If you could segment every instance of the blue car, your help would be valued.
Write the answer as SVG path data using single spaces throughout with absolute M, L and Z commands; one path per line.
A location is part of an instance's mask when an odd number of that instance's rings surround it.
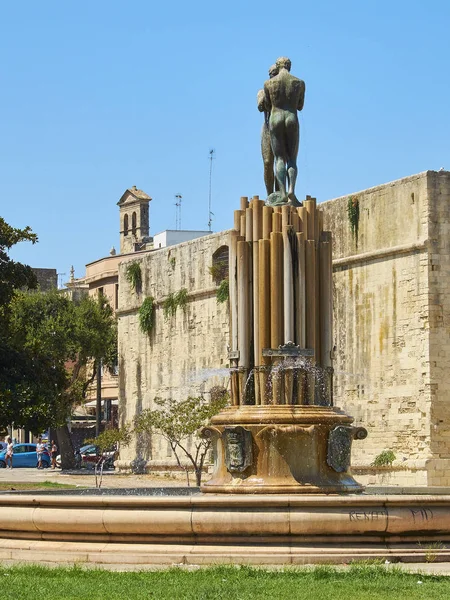
M 20 467 L 30 467 L 37 468 L 37 461 L 36 444 L 26 443 L 19 443 L 13 445 L 13 468 Z M 42 456 L 42 467 L 47 468 L 50 466 L 51 461 L 49 453 L 45 450 Z M 5 460 L 6 450 L 0 451 L 0 468 L 5 468 L 6 464 Z

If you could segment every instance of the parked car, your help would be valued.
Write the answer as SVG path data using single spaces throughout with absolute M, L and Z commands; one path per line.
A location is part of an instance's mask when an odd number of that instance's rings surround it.
M 85 467 L 94 467 L 99 460 L 101 454 L 97 446 L 91 444 L 87 444 L 89 445 L 82 446 L 79 450 L 75 452 L 75 457 L 81 456 L 81 464 L 76 468 Z M 104 468 L 113 468 L 116 453 L 114 450 L 109 452 L 103 452 L 104 462 Z M 56 458 L 57 467 L 61 467 L 61 457 L 59 454 Z
M 36 444 L 26 443 L 19 443 L 13 445 L 13 467 L 37 467 L 38 464 L 36 451 Z M 41 465 L 45 468 L 49 467 L 51 462 L 50 456 L 47 450 L 45 450 L 42 455 Z M 6 468 L 5 456 L 6 454 L 6 449 L 0 452 L 0 468 Z

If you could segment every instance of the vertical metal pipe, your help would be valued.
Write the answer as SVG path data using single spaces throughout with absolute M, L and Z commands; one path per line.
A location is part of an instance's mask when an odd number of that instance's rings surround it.
M 95 429 L 96 435 L 97 438 L 101 432 L 102 404 L 102 362 L 101 358 L 98 358 L 96 368 L 96 427 Z
M 237 244 L 238 232 L 232 229 L 230 239 L 229 262 L 229 286 L 230 308 L 230 346 L 232 351 L 238 351 L 238 303 L 237 280 Z M 231 403 L 235 406 L 239 404 L 239 391 L 237 371 L 231 371 Z M 237 361 L 231 359 L 230 363 L 233 367 L 237 367 Z
M 291 220 L 293 229 L 295 233 L 300 232 L 301 230 L 301 225 L 300 218 L 298 212 L 299 211 L 293 210 L 291 214 Z
M 283 243 L 282 232 L 275 231 L 271 233 L 271 269 L 270 273 L 271 279 L 271 348 L 276 348 L 283 343 Z M 282 381 L 278 370 L 276 374 L 272 373 L 272 382 L 273 400 L 274 404 L 281 404 L 282 400 Z M 281 215 L 274 213 L 274 215 L 279 215 L 281 224 Z
M 315 238 L 316 229 L 315 225 L 316 209 L 315 200 L 305 200 L 304 206 L 306 210 L 307 218 L 307 237 L 306 239 L 310 240 L 314 240 Z
M 239 355 L 239 383 L 240 405 L 245 404 L 245 385 L 247 380 L 249 364 L 249 331 L 248 327 L 249 323 L 249 288 L 248 284 L 249 278 L 249 265 L 248 244 L 244 241 L 238 241 L 237 246 L 238 295 L 238 333 Z
M 294 295 L 293 276 L 292 259 L 291 246 L 289 236 L 290 226 L 284 226 L 282 235 L 283 243 L 283 268 L 284 312 L 284 343 L 290 342 L 294 342 Z
M 253 212 L 252 208 L 247 208 L 245 212 L 245 238 L 247 242 L 252 242 L 253 240 Z
M 259 269 L 259 346 L 258 350 L 259 354 L 259 363 L 262 367 L 260 374 L 260 386 L 261 404 L 268 404 L 269 402 L 267 381 L 268 383 L 268 368 L 270 364 L 270 357 L 262 357 L 262 349 L 271 347 L 271 292 L 270 267 L 271 263 L 270 252 L 270 240 L 263 239 L 258 241 Z
M 245 240 L 246 230 L 246 216 L 245 211 L 242 211 L 240 222 L 240 236 L 244 238 Z
M 332 404 L 332 392 L 331 385 L 333 339 L 332 330 L 333 323 L 332 292 L 332 251 L 331 236 L 330 232 L 323 232 L 320 244 L 320 306 L 321 328 L 321 365 L 324 370 L 324 378 L 330 379 L 324 387 L 329 397 L 325 399 L 327 404 Z
M 291 218 L 290 216 L 292 208 L 290 205 L 285 205 L 281 207 L 282 226 L 281 231 L 285 231 L 283 229 L 291 224 Z
M 269 240 L 270 240 L 270 234 L 272 231 L 272 217 L 273 211 L 272 207 L 268 206 L 264 206 L 262 210 L 263 218 L 263 238 Z
M 273 212 L 272 217 L 272 232 L 277 232 L 281 233 L 282 229 L 282 217 L 281 212 Z
M 312 362 L 314 365 L 318 358 L 316 354 L 317 345 L 316 334 L 316 280 L 316 253 L 314 240 L 307 240 L 305 244 L 306 268 L 306 347 L 314 350 L 314 359 Z M 314 404 L 314 390 L 315 392 L 314 378 L 311 371 L 308 375 L 308 404 Z
M 291 229 L 291 225 L 285 225 L 282 232 L 283 240 L 283 288 L 284 292 L 283 296 L 284 302 L 284 343 L 294 342 L 295 338 L 294 331 L 294 285 L 293 268 L 292 251 L 289 233 Z M 291 369 L 284 372 L 284 404 L 293 404 L 293 371 Z
M 296 303 L 296 343 L 302 348 L 306 348 L 306 280 L 305 257 L 305 238 L 304 233 L 296 233 L 297 241 L 297 269 L 295 301 Z M 299 370 L 297 373 L 297 403 L 301 405 L 305 403 L 305 372 Z
M 240 233 L 240 228 L 241 218 L 242 214 L 243 214 L 241 210 L 235 210 L 234 213 L 234 230 L 238 232 L 239 235 Z
M 305 239 L 305 240 L 308 239 L 307 213 L 305 207 L 299 207 L 297 210 L 299 216 L 300 222 L 300 231 L 304 233 Z
M 259 241 L 262 236 L 262 210 L 263 202 L 254 198 L 252 207 L 253 211 L 253 241 L 252 245 L 253 271 L 253 329 L 254 351 L 254 360 L 255 374 L 254 378 L 255 386 L 255 404 L 261 404 L 260 379 L 258 372 L 259 367 L 261 366 L 260 357 L 259 325 Z

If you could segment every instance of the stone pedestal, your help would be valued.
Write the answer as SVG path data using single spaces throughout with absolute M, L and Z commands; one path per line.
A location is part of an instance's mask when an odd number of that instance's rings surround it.
M 354 480 L 350 471 L 350 457 L 352 440 L 366 438 L 366 429 L 352 426 L 353 419 L 338 408 L 326 406 L 310 406 L 278 405 L 274 406 L 244 406 L 226 409 L 213 418 L 210 426 L 203 430 L 203 435 L 212 437 L 215 456 L 213 477 L 201 486 L 202 492 L 226 493 L 325 493 L 360 492 L 364 488 Z

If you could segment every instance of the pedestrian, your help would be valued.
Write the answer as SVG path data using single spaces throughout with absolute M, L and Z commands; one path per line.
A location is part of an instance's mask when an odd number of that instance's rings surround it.
M 5 458 L 6 468 L 8 468 L 8 461 L 10 464 L 9 468 L 13 469 L 13 443 L 11 437 L 8 437 L 6 441 L 7 443 L 7 448 Z
M 53 471 L 55 469 L 56 469 L 57 464 L 56 463 L 56 459 L 58 451 L 58 448 L 54 440 L 52 440 L 51 445 L 51 462 Z
M 42 437 L 40 435 L 38 438 L 38 442 L 36 446 L 37 458 L 38 463 L 37 466 L 38 469 L 42 469 L 42 456 L 45 449 L 45 445 L 42 441 Z

